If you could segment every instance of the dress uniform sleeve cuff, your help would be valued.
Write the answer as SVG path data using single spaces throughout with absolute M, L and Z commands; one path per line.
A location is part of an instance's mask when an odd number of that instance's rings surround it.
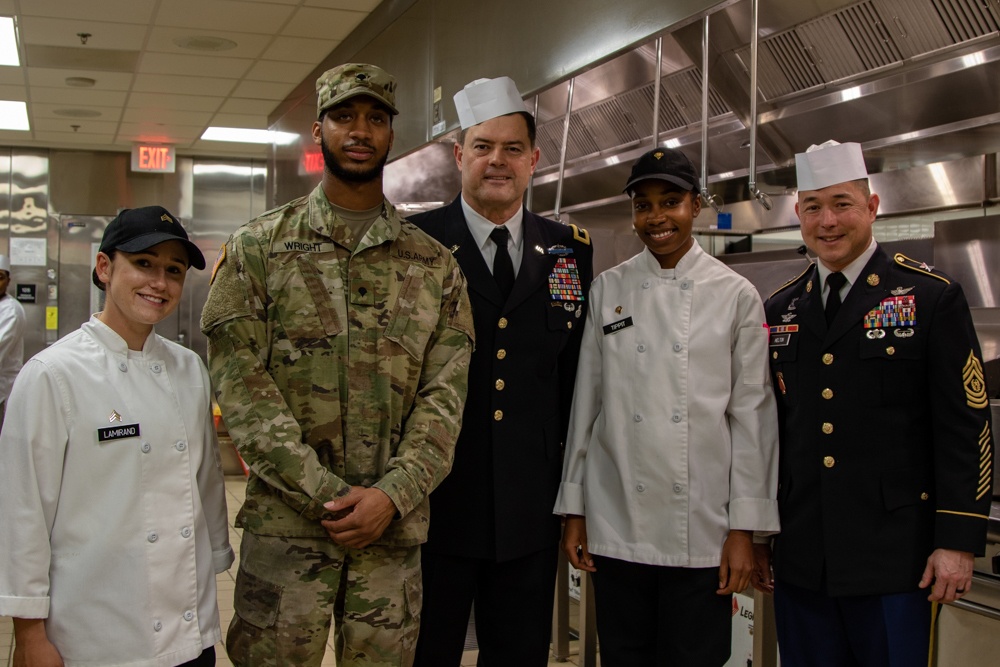
M 938 510 L 935 519 L 935 548 L 940 548 L 958 551 L 970 552 L 977 556 L 981 556 L 985 554 L 988 520 L 987 516 L 969 513 L 953 512 Z
M 553 512 L 558 515 L 585 515 L 585 510 L 583 485 L 569 482 L 563 482 L 560 487 Z
M 780 523 L 777 504 L 777 500 L 754 498 L 739 498 L 731 500 L 729 508 L 729 526 L 731 530 L 747 530 L 762 533 L 777 533 L 780 529 Z
M 48 617 L 49 613 L 50 599 L 48 596 L 44 597 L 28 597 L 0 596 L 0 616 L 6 616 L 18 618 L 35 619 L 43 619 Z
M 212 555 L 214 572 L 218 574 L 228 570 L 235 560 L 234 552 L 231 546 L 227 546 L 224 550 L 215 550 Z

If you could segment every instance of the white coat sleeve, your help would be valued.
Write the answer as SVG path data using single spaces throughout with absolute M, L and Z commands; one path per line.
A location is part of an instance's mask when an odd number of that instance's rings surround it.
M 10 394 L 13 383 L 23 365 L 23 349 L 24 319 L 19 303 L 5 303 L 0 306 L 0 402 L 7 400 Z M 6 299 L 14 298 L 7 295 Z
M 60 499 L 69 429 L 68 416 L 71 397 L 64 382 L 42 362 L 28 361 L 15 383 L 7 407 L 7 415 L 0 439 L 0 549 L 0 615 L 24 618 L 47 618 L 49 613 L 49 573 L 52 549 L 49 538 Z
M 766 319 L 760 297 L 752 287 L 747 286 L 741 292 L 738 299 L 736 320 L 733 324 L 732 387 L 727 412 L 732 441 L 732 464 L 730 474 L 730 529 L 752 530 L 761 535 L 779 532 L 779 518 L 776 498 L 778 466 L 778 433 L 776 400 L 770 385 L 768 366 L 768 331 L 764 326 Z
M 217 436 L 213 421 L 210 416 L 204 425 L 204 435 L 202 441 L 203 450 L 200 467 L 197 472 L 198 489 L 211 540 L 213 568 L 216 574 L 228 570 L 234 560 L 234 553 L 229 541 L 228 520 L 225 485 Z M 210 406 L 208 412 L 211 416 L 210 380 L 205 366 L 199 362 L 199 369 L 202 374 L 202 385 L 205 389 L 204 401 Z
M 600 305 L 603 281 L 595 280 L 589 293 L 590 301 L 579 356 L 567 438 L 567 443 L 563 466 L 562 478 L 553 513 L 560 515 L 585 515 L 584 484 L 587 452 L 602 406 L 602 341 Z

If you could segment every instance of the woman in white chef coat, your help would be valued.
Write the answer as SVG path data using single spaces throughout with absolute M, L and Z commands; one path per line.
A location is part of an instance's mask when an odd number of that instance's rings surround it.
M 229 544 L 224 484 L 211 415 L 209 377 L 198 355 L 153 333 L 153 327 L 177 309 L 188 268 L 204 269 L 206 260 L 176 218 L 160 206 L 123 210 L 105 229 L 93 276 L 95 284 L 107 293 L 104 311 L 27 362 L 13 387 L 0 445 L 0 614 L 15 617 L 15 665 L 156 666 L 215 665 L 214 645 L 221 637 L 214 576 L 228 568 L 234 557 Z
M 776 533 L 777 425 L 775 400 L 769 384 L 765 316 L 760 297 L 749 282 L 703 251 L 691 236 L 694 218 L 700 213 L 699 182 L 691 162 L 678 150 L 656 149 L 638 158 L 625 189 L 631 198 L 634 228 L 646 247 L 639 255 L 599 275 L 593 283 L 577 375 L 563 474 L 555 512 L 566 517 L 562 546 L 573 566 L 593 573 L 602 666 L 654 665 L 722 666 L 730 655 L 732 594 L 747 588 L 752 570 L 752 537 Z

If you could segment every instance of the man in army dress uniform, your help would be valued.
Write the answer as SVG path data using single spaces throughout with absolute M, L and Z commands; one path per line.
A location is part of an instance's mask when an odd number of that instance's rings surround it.
M 256 667 L 271 665 L 319 666 L 333 618 L 338 665 L 411 665 L 421 609 L 420 545 L 427 537 L 429 493 L 449 471 L 460 426 L 473 334 L 468 296 L 458 263 L 445 248 L 402 218 L 382 194 L 382 170 L 392 143 L 392 116 L 396 114 L 393 77 L 372 65 L 348 64 L 327 71 L 317 80 L 318 118 L 311 129 L 326 165 L 321 184 L 309 195 L 270 211 L 240 228 L 222 248 L 201 325 L 209 339 L 209 367 L 227 427 L 250 470 L 246 498 L 237 520 L 244 531 L 235 594 L 235 615 L 226 641 L 233 664 Z
M 779 506 L 782 530 L 774 541 L 774 596 L 782 665 L 866 666 L 927 664 L 932 602 L 951 602 L 963 596 L 971 586 L 974 555 L 984 553 L 992 485 L 992 432 L 980 348 L 961 287 L 931 267 L 898 254 L 890 258 L 871 236 L 880 199 L 870 192 L 860 144 L 825 143 L 797 156 L 798 212 L 804 242 L 820 259 L 766 302 L 771 370 L 779 408 L 780 436 Z M 757 547 L 754 582 L 760 589 L 772 588 L 767 547 Z
M 416 662 L 423 667 L 456 667 L 460 664 L 471 608 L 474 604 L 480 666 L 547 665 L 560 525 L 551 512 L 560 482 L 563 449 L 592 272 L 592 250 L 587 232 L 526 212 L 522 200 L 540 154 L 535 144 L 535 123 L 511 78 L 502 77 L 474 81 L 454 96 L 462 131 L 454 152 L 462 177 L 462 192 L 451 205 L 410 219 L 453 251 L 469 283 L 477 341 L 470 368 L 469 395 L 452 473 L 431 496 L 432 531 L 423 549 L 424 612 Z

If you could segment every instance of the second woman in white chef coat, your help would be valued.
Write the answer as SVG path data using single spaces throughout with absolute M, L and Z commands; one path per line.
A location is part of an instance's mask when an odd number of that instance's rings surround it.
M 694 168 L 680 150 L 656 149 L 638 158 L 625 189 L 631 197 L 634 229 L 647 247 L 637 256 L 601 274 L 594 281 L 579 362 L 563 476 L 554 512 L 566 516 L 563 547 L 573 566 L 593 573 L 602 664 L 606 667 L 664 664 L 722 666 L 730 655 L 732 594 L 747 587 L 752 569 L 752 537 L 778 531 L 776 403 L 768 379 L 767 332 L 762 301 L 752 284 L 703 251 L 692 237 L 693 219 L 700 213 L 699 184 Z

